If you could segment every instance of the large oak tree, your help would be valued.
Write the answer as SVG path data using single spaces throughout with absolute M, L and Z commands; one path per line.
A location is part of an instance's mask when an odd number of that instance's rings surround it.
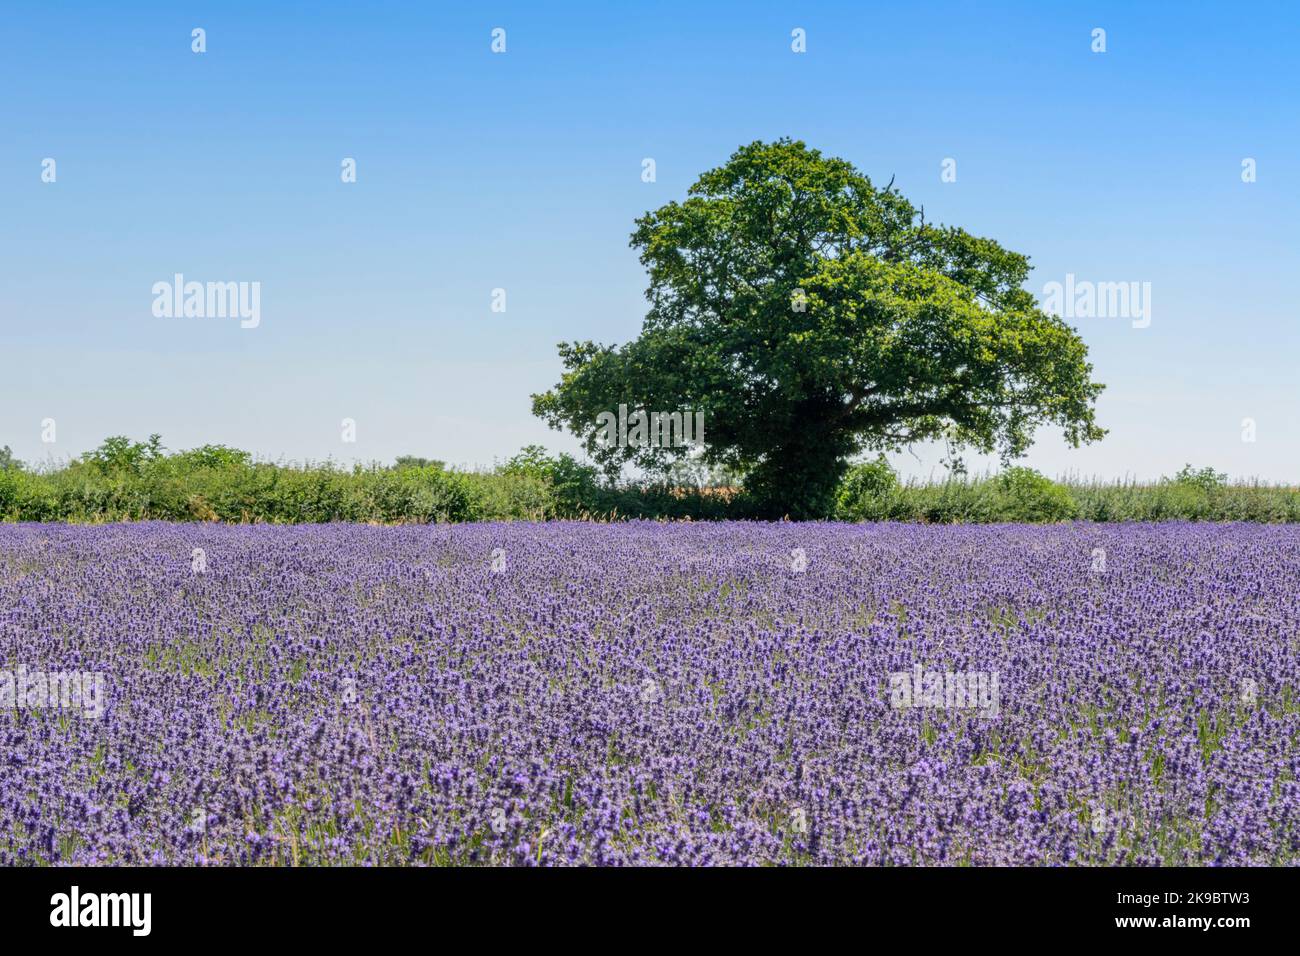
M 866 449 L 898 449 L 916 441 L 943 438 L 955 447 L 1000 453 L 1005 461 L 1024 454 L 1039 424 L 1056 424 L 1073 446 L 1103 436 L 1094 419 L 1094 403 L 1103 386 L 1092 381 L 1085 345 L 1070 326 L 1042 310 L 1023 285 L 1030 269 L 1027 257 L 958 228 L 934 225 L 891 184 L 879 189 L 849 163 L 789 140 L 743 146 L 724 165 L 701 175 L 684 202 L 671 202 L 637 221 L 631 242 L 649 272 L 649 310 L 639 339 L 619 347 L 562 342 L 563 379 L 552 391 L 532 397 L 535 414 L 584 438 L 589 453 L 611 470 L 628 461 L 650 470 L 665 468 L 686 449 L 602 445 L 596 418 L 622 404 L 651 411 L 703 411 L 705 424 L 703 460 L 742 474 L 746 495 L 763 517 L 824 518 L 850 457 Z

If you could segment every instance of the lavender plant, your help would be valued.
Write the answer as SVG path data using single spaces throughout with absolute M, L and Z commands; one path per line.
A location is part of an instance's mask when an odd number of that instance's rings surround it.
M 1262 525 L 965 526 L 793 524 L 670 525 L 632 522 L 429 526 L 5 525 L 0 530 L 0 865 L 18 864 L 770 864 L 1015 865 L 1295 864 L 1300 857 L 1300 529 Z M 32 695 L 31 674 L 102 673 L 105 693 L 99 716 Z

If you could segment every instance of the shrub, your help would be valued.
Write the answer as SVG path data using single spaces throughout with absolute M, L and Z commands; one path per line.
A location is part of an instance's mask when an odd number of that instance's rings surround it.
M 203 468 L 224 468 L 238 466 L 247 466 L 251 461 L 252 456 L 249 452 L 218 444 L 210 444 L 169 456 L 167 460 L 179 470 L 185 471 Z
M 884 520 L 892 516 L 898 484 L 897 477 L 884 456 L 880 453 L 875 459 L 853 466 L 844 477 L 837 492 L 836 507 L 836 516 L 842 520 L 855 521 Z
M 342 468 L 332 463 L 285 464 L 254 461 L 249 453 L 218 444 L 166 454 L 157 435 L 142 443 L 116 435 L 79 459 L 51 469 L 27 470 L 0 446 L 0 520 L 93 522 L 139 520 L 305 523 L 339 521 L 401 523 L 485 520 L 612 519 L 632 518 L 714 520 L 762 516 L 734 479 L 673 473 L 653 482 L 615 482 L 568 454 L 551 455 L 539 445 L 528 446 L 493 471 L 466 472 L 448 469 L 437 461 L 404 455 L 396 465 Z M 1300 491 L 1261 483 L 1228 485 L 1222 472 L 1189 466 L 1155 483 L 1078 481 L 1059 484 L 1028 468 L 1012 468 L 992 477 L 953 476 L 941 481 L 899 480 L 882 455 L 851 468 L 836 488 L 836 515 L 842 520 L 896 520 L 940 523 L 1181 520 L 1300 522 Z
M 512 477 L 526 477 L 546 484 L 552 492 L 555 516 L 565 518 L 575 518 L 603 513 L 610 502 L 600 486 L 598 469 L 594 466 L 581 463 L 565 452 L 552 458 L 541 445 L 533 444 L 525 447 L 498 469 L 500 474 Z
M 124 472 L 138 474 L 143 463 L 160 457 L 163 451 L 160 435 L 150 435 L 149 442 L 133 442 L 125 436 L 110 436 L 96 449 L 83 455 L 81 460 L 102 473 Z
M 1078 509 L 1068 489 L 1032 469 L 1025 467 L 1011 467 L 999 474 L 992 484 L 993 495 L 994 520 L 1010 522 L 1056 522 L 1074 518 Z
M 1227 478 L 1226 473 L 1215 472 L 1212 467 L 1206 467 L 1196 470 L 1188 463 L 1173 477 L 1172 482 L 1181 486 L 1195 488 L 1208 494 L 1220 489 L 1226 484 Z
M 555 517 L 557 513 L 555 497 L 551 484 L 543 478 L 526 474 L 503 474 L 499 472 L 475 472 L 466 474 L 473 502 L 473 510 L 479 520 L 523 520 L 540 521 Z

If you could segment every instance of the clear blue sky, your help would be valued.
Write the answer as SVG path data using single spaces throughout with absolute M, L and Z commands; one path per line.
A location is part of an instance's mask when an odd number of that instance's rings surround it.
M 1151 326 L 1137 330 L 1124 318 L 1076 319 L 1105 392 L 1098 411 L 1109 438 L 1077 452 L 1044 431 L 1027 462 L 1051 474 L 1155 477 L 1190 461 L 1241 475 L 1300 482 L 1300 306 L 1296 293 L 1300 208 L 1300 9 L 1293 3 L 1047 3 L 259 4 L 9 4 L 0 25 L 0 245 L 1 440 L 27 461 L 80 454 L 109 434 L 161 434 L 172 449 L 222 441 L 270 458 L 390 459 L 402 452 L 486 465 L 533 441 L 568 450 L 577 443 L 530 416 L 529 396 L 559 379 L 558 340 L 628 341 L 641 327 L 645 276 L 627 240 L 635 217 L 675 197 L 744 142 L 792 135 L 898 186 L 934 220 L 961 225 L 1032 256 L 1034 292 L 1053 279 L 1151 282 Z M 180 271 L 187 279 L 261 282 L 261 326 L 244 331 L 235 320 L 154 318 L 151 287 Z M 941 455 L 928 447 L 895 459 L 906 471 L 928 475 Z M 342 158 L 357 159 L 358 183 L 340 182 Z M 490 52 L 492 28 L 507 30 L 507 53 Z M 192 28 L 207 30 L 207 53 L 191 53 Z M 790 51 L 793 28 L 807 30 L 807 54 Z M 657 160 L 657 183 L 641 182 L 642 158 Z M 342 418 L 357 420 L 357 443 L 341 442 Z M 1107 53 L 1091 52 L 1093 27 L 1107 30 Z M 1240 181 L 1244 157 L 1257 160 L 1258 182 Z M 507 312 L 490 311 L 494 287 L 507 289 Z M 41 182 L 43 158 L 57 160 L 57 183 Z M 940 182 L 942 160 L 957 160 L 957 182 Z M 57 443 L 41 443 L 44 418 L 56 419 Z M 1257 441 L 1242 442 L 1242 418 L 1256 420 Z

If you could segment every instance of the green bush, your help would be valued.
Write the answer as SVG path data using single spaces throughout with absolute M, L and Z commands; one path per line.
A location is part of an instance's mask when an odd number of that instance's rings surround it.
M 1227 474 L 1214 471 L 1212 467 L 1205 467 L 1198 470 L 1193 468 L 1190 464 L 1186 464 L 1171 480 L 1174 484 L 1199 490 L 1206 494 L 1211 494 L 1224 487 L 1227 481 Z
M 938 482 L 910 482 L 901 486 L 883 456 L 851 469 L 841 484 L 837 498 L 837 516 L 843 520 L 900 520 L 932 523 L 1049 522 L 1068 520 L 1077 516 L 1079 511 L 1069 489 L 1028 468 L 1013 467 L 994 477 L 972 479 L 960 474 Z
M 599 482 L 599 471 L 595 466 L 582 464 L 565 452 L 552 458 L 542 446 L 533 444 L 525 447 L 498 469 L 499 474 L 511 478 L 522 478 L 545 484 L 551 491 L 553 516 L 564 518 L 580 518 L 604 513 L 612 503 L 603 492 Z
M 7 469 L 0 469 L 0 517 L 8 516 L 14 511 L 16 501 L 18 497 L 19 473 L 16 469 Z
M 496 472 L 477 472 L 466 475 L 473 500 L 472 508 L 477 520 L 545 520 L 559 516 L 553 487 L 547 480 L 533 475 L 503 474 Z
M 0 448 L 0 520 L 93 522 L 137 520 L 309 523 L 336 521 L 396 523 L 487 520 L 612 519 L 633 518 L 711 520 L 756 516 L 735 479 L 676 475 L 651 482 L 609 482 L 595 467 L 532 445 L 491 471 L 459 472 L 433 460 L 404 455 L 394 467 L 375 465 L 343 468 L 329 462 L 299 465 L 254 461 L 249 453 L 217 444 L 166 454 L 157 435 L 138 443 L 117 435 L 79 459 L 49 470 L 27 470 Z M 836 492 L 836 517 L 852 521 L 1001 522 L 1210 520 L 1215 521 L 1300 522 L 1300 491 L 1262 484 L 1228 484 L 1221 472 L 1189 466 L 1155 483 L 1078 481 L 1057 483 L 1028 468 L 1012 468 L 991 477 L 954 476 L 941 481 L 899 480 L 882 455 L 849 469 Z
M 836 515 L 840 520 L 855 521 L 874 521 L 887 520 L 894 515 L 898 485 L 897 476 L 889 465 L 884 455 L 880 454 L 875 459 L 854 466 L 847 472 L 838 489 L 836 499 Z
M 993 489 L 994 520 L 1006 522 L 1054 522 L 1068 520 L 1076 516 L 1077 507 L 1068 489 L 1032 469 L 1024 467 L 1011 467 L 999 474 L 992 485 Z

